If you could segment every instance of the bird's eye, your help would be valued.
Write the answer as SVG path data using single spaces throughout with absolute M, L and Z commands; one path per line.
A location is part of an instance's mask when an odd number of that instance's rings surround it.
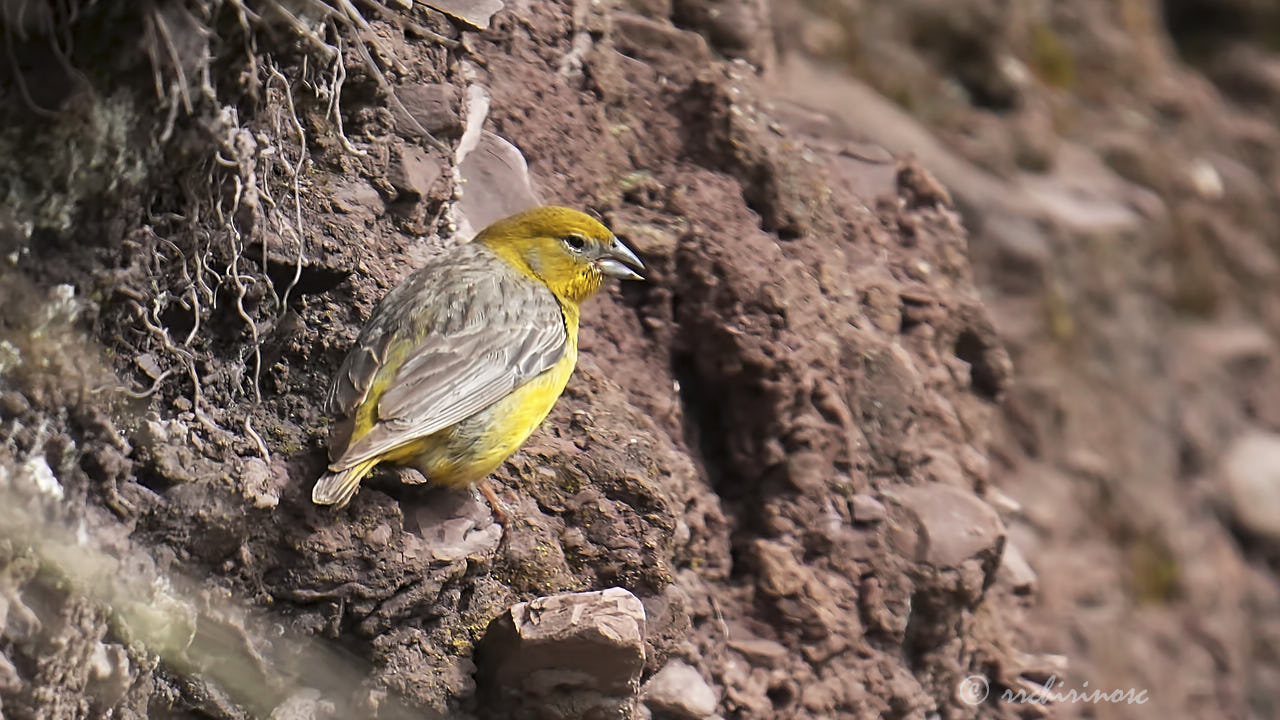
M 580 252 L 586 248 L 586 239 L 580 235 L 574 234 L 561 238 L 567 247 L 576 252 Z

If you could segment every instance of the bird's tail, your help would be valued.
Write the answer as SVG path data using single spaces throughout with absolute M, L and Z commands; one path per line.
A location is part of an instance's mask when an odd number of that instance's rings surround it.
M 358 490 L 360 482 L 380 460 L 376 458 L 362 462 L 338 472 L 328 472 L 319 479 L 313 488 L 312 499 L 315 504 L 324 505 L 332 505 L 339 509 L 346 505 Z

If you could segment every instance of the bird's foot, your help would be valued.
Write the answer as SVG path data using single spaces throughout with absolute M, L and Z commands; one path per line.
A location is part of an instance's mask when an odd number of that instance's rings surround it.
M 496 521 L 501 525 L 506 526 L 510 517 L 510 511 L 505 504 L 499 497 L 486 478 L 478 484 L 477 488 L 488 502 Z

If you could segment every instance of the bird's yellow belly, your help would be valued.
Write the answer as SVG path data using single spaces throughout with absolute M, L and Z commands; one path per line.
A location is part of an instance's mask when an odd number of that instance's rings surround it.
M 558 363 L 489 407 L 450 427 L 392 451 L 386 459 L 394 463 L 411 465 L 419 469 L 431 482 L 449 486 L 468 486 L 481 481 L 499 467 L 503 461 L 522 445 L 547 416 L 565 387 L 576 363 L 576 343 L 571 343 Z

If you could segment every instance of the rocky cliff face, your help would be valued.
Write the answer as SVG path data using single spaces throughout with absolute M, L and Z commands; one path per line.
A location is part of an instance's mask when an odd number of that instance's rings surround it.
M 1026 617 L 1027 649 L 1060 651 L 1071 659 L 1066 686 L 1148 688 L 1150 701 L 1140 708 L 1059 706 L 1060 715 L 1274 715 L 1274 634 L 1269 617 L 1275 611 L 1273 471 L 1276 421 L 1276 164 L 1275 3 L 1073 2 L 1035 8 L 991 3 L 911 2 L 899 5 L 844 4 L 845 16 L 808 4 L 778 23 L 809 31 L 777 36 L 794 44 L 783 93 L 838 116 L 844 129 L 876 138 L 896 152 L 912 152 L 953 191 L 965 218 L 976 281 L 1017 370 L 990 447 L 991 481 L 1023 507 L 1005 515 L 1010 544 L 1038 571 L 1039 591 Z M 832 66 L 857 74 L 862 83 L 835 79 Z
M 1274 205 L 1276 145 L 1268 37 L 1248 33 L 1264 4 L 1059 3 L 1034 9 L 982 2 L 824 2 L 306 3 L 191 1 L 140 5 L 0 2 L 10 62 L 0 127 L 0 419 L 0 709 L 10 717 L 593 717 L 756 718 L 1240 715 L 1269 713 L 1275 690 L 1274 463 Z M 650 283 L 612 288 L 585 311 L 580 368 L 547 424 L 493 478 L 510 516 L 497 523 L 483 500 L 378 474 L 343 512 L 312 507 L 308 492 L 324 461 L 323 390 L 373 303 L 429 253 L 538 198 L 595 211 L 654 269 Z M 1147 690 L 1143 705 L 1007 703 L 999 697 L 1053 680 L 1071 688 Z

